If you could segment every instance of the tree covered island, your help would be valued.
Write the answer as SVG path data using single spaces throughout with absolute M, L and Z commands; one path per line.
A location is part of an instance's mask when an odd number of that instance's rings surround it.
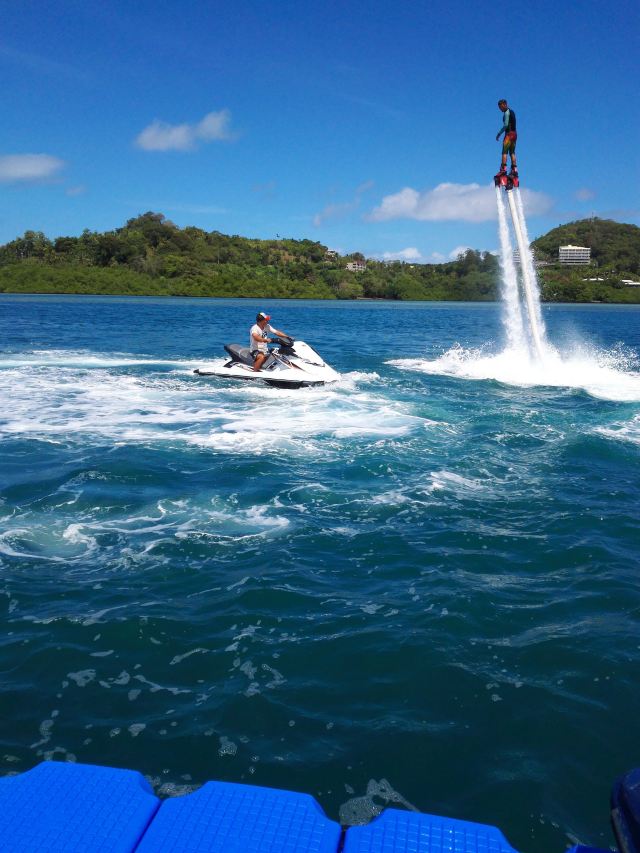
M 360 254 L 339 255 L 317 241 L 292 239 L 260 240 L 205 231 L 195 227 L 180 228 L 158 213 L 148 212 L 130 220 L 121 228 L 102 233 L 86 230 L 78 237 L 47 238 L 42 232 L 31 231 L 0 247 L 0 292 L 15 293 L 95 294 L 212 297 L 423 300 L 490 301 L 499 298 L 500 282 L 499 259 L 493 254 L 469 249 L 449 263 L 424 264 L 366 259 Z M 588 219 L 561 226 L 532 242 L 544 301 L 640 303 L 640 288 L 627 282 L 640 279 L 640 227 L 606 220 Z M 558 246 L 569 244 L 590 246 L 592 261 L 590 266 L 562 266 L 557 263 Z

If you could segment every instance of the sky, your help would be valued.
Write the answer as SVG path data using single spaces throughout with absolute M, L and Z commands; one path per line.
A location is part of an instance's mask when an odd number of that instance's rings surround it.
M 580 4 L 543 0 L 512 4 L 404 0 L 303 0 L 138 1 L 4 0 L 0 32 L 0 68 L 3 90 L 0 136 L 0 245 L 32 229 L 54 237 L 115 229 L 145 211 L 161 212 L 175 224 L 248 237 L 312 239 L 344 254 L 358 251 L 371 258 L 432 262 L 454 259 L 464 248 L 497 251 L 497 225 L 492 177 L 499 167 L 501 145 L 494 139 L 503 121 L 496 100 L 505 97 L 518 115 L 518 169 L 531 239 L 563 223 L 594 216 L 640 225 L 639 108 L 640 4 L 635 0 L 584 0 Z

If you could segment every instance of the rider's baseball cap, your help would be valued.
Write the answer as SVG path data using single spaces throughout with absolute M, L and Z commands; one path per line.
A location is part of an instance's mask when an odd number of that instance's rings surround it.
M 271 316 L 263 312 L 259 312 L 257 316 L 257 320 L 267 320 L 267 321 L 271 319 Z

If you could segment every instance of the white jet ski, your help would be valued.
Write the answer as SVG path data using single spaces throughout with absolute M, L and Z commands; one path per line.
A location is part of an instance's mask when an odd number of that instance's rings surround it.
M 193 371 L 200 376 L 247 380 L 262 382 L 272 386 L 286 388 L 296 388 L 321 385 L 339 380 L 339 374 L 325 362 L 313 348 L 303 341 L 284 336 L 278 336 L 270 340 L 278 346 L 271 350 L 259 371 L 252 370 L 254 361 L 248 348 L 237 344 L 230 344 L 223 346 L 231 358 L 223 366 L 215 365 L 206 365 Z

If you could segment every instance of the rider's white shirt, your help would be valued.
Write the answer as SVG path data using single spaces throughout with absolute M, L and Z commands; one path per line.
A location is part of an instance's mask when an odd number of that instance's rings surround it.
M 257 323 L 250 328 L 249 346 L 249 350 L 253 351 L 257 350 L 266 354 L 268 351 L 267 342 L 256 341 L 253 335 L 256 334 L 261 337 L 266 337 L 269 333 L 274 334 L 275 330 L 267 323 L 262 330 Z

